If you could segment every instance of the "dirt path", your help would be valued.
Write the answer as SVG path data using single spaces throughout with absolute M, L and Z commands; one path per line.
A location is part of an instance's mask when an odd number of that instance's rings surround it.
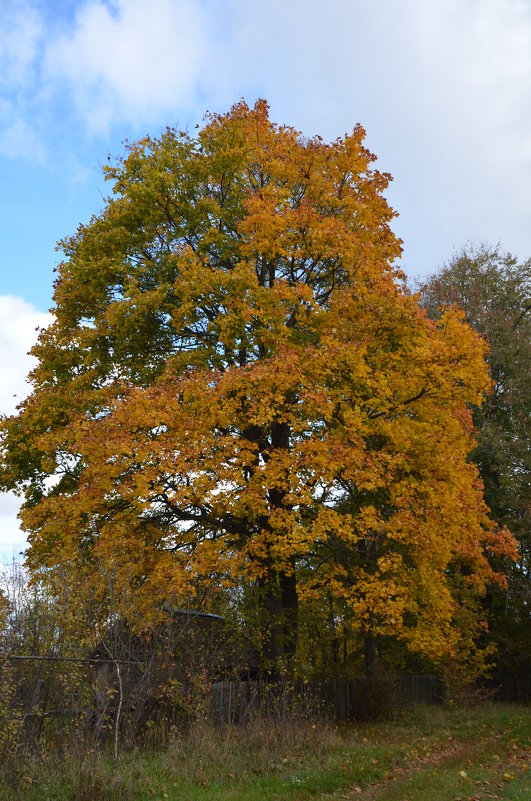
M 503 732 L 470 742 L 453 742 L 442 748 L 433 743 L 433 750 L 428 753 L 415 755 L 409 765 L 397 766 L 382 781 L 363 787 L 355 785 L 324 797 L 320 801 L 338 801 L 342 799 L 366 801 L 481 801 L 506 798 L 505 792 L 515 779 L 530 773 L 531 749 L 515 743 L 510 750 L 498 748 Z M 513 797 L 531 801 L 531 794 Z

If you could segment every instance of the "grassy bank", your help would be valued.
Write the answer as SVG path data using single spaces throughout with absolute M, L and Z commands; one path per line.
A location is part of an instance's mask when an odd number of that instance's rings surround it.
M 19 788 L 12 785 L 4 774 L 0 786 L 0 801 L 146 801 L 154 799 L 165 801 L 336 801 L 343 799 L 379 799 L 383 801 L 481 801 L 492 798 L 520 801 L 531 800 L 531 777 L 529 769 L 531 743 L 531 708 L 491 705 L 462 710 L 419 706 L 393 722 L 336 727 L 294 722 L 281 726 L 267 726 L 262 722 L 243 730 L 215 731 L 203 724 L 162 750 L 123 754 L 117 762 L 89 753 L 54 762 L 47 760 L 29 765 Z

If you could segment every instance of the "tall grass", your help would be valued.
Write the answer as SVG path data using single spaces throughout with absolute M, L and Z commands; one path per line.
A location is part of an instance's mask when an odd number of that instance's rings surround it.
M 531 745 L 531 713 L 529 708 L 489 705 L 466 710 L 440 707 L 416 707 L 390 722 L 336 725 L 297 719 L 278 721 L 255 718 L 243 726 L 214 727 L 207 719 L 198 719 L 186 733 L 175 731 L 168 745 L 154 749 L 137 749 L 121 754 L 116 762 L 112 757 L 112 742 L 107 752 L 71 750 L 62 757 L 42 755 L 28 759 L 16 785 L 0 775 L 0 801 L 215 801 L 307 801 L 311 799 L 376 798 L 386 801 L 425 801 L 432 798 L 442 801 L 454 801 L 456 797 L 486 799 L 492 797 L 526 801 L 531 797 L 527 770 Z

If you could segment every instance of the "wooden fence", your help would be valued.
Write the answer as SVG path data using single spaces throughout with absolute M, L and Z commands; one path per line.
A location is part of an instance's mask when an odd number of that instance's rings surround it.
M 372 686 L 369 692 L 365 679 L 337 678 L 321 682 L 268 683 L 255 681 L 225 681 L 215 683 L 212 687 L 212 708 L 214 720 L 223 724 L 242 723 L 257 715 L 282 720 L 288 716 L 306 718 L 324 717 L 338 721 L 358 719 L 375 716 L 386 711 L 415 703 L 436 704 L 443 700 L 446 688 L 435 675 L 406 675 L 387 678 Z

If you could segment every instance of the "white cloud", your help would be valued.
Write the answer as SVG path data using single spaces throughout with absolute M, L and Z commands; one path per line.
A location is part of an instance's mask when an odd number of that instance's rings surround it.
M 5 0 L 0 5 L 0 24 L 2 32 L 0 39 L 0 83 L 12 87 L 25 84 L 28 80 L 30 72 L 34 69 L 44 33 L 44 25 L 38 10 L 27 2 L 16 2 Z
M 324 13 L 322 3 L 299 0 L 253 4 L 238 0 L 237 47 L 230 47 L 224 67 L 225 85 L 231 85 L 245 69 L 246 80 L 271 99 L 274 117 L 291 122 L 308 133 L 319 132 L 330 138 L 349 129 L 358 120 L 368 129 L 367 145 L 378 154 L 381 167 L 391 172 L 395 179 L 389 194 L 400 215 L 397 226 L 405 241 L 405 263 L 413 273 L 429 270 L 467 240 L 499 240 L 524 257 L 530 253 L 528 176 L 531 170 L 531 4 L 522 0 L 448 0 L 428 3 L 423 0 L 383 0 L 370 4 L 330 0 Z
M 7 295 L 0 295 L 0 414 L 12 414 L 18 405 L 28 394 L 30 387 L 26 380 L 27 375 L 34 365 L 35 360 L 27 354 L 37 338 L 36 328 L 48 325 L 52 319 L 52 315 L 41 312 L 21 298 Z M 15 550 L 23 548 L 25 543 L 24 534 L 20 531 L 16 517 L 19 506 L 19 499 L 12 494 L 0 493 L 0 558 L 10 557 Z
M 45 159 L 45 147 L 38 133 L 10 102 L 0 100 L 0 156 L 6 157 L 10 159 L 23 158 L 39 163 L 43 163 Z
M 197 82 L 208 47 L 204 31 L 205 24 L 200 4 L 191 0 L 152 0 L 149 4 L 142 0 L 118 0 L 110 5 L 94 0 L 81 7 L 71 28 L 49 42 L 46 57 L 47 73 L 53 81 L 67 80 L 77 105 L 92 132 L 97 132 L 119 119 L 135 124 L 147 117 L 158 116 L 165 111 L 185 106 L 194 99 Z
M 20 501 L 13 493 L 2 493 L 0 496 L 0 564 L 3 564 L 18 556 L 26 547 L 26 541 L 25 534 L 20 529 L 17 517 Z
M 499 239 L 522 255 L 529 251 L 529 196 L 527 184 L 531 163 L 531 3 L 527 0 L 401 0 L 379 0 L 375 3 L 331 0 L 324 6 L 320 0 L 223 0 L 91 0 L 75 5 L 73 18 L 50 12 L 45 33 L 42 16 L 29 4 L 6 0 L 0 18 L 7 33 L 0 45 L 2 80 L 31 92 L 37 112 L 60 101 L 65 115 L 64 131 L 73 121 L 67 104 L 77 109 L 77 129 L 71 131 L 72 148 L 80 137 L 79 114 L 92 133 L 103 133 L 132 124 L 137 130 L 189 115 L 195 120 L 206 108 L 222 110 L 243 95 L 252 100 L 258 93 L 270 100 L 274 118 L 332 139 L 359 121 L 368 128 L 368 146 L 380 156 L 380 164 L 396 177 L 389 197 L 402 215 L 397 225 L 406 242 L 406 254 L 416 271 L 430 266 L 468 239 Z M 11 100 L 0 109 L 0 155 L 45 158 L 39 139 L 46 125 L 27 103 Z M 46 120 L 62 125 L 52 111 Z
M 0 413 L 11 414 L 15 411 L 17 405 L 26 397 L 30 390 L 30 386 L 26 379 L 29 372 L 35 364 L 35 359 L 27 354 L 37 339 L 37 333 L 36 328 L 48 325 L 52 319 L 52 315 L 38 310 L 31 304 L 19 297 L 0 294 Z
M 417 78 L 401 92 L 414 102 L 409 107 L 417 127 L 416 134 L 410 141 L 400 140 L 392 155 L 399 169 L 392 168 L 401 184 L 396 196 L 406 218 L 403 225 L 418 271 L 422 270 L 421 249 L 433 256 L 434 248 L 439 251 L 439 261 L 449 257 L 453 246 L 460 247 L 468 239 L 498 241 L 524 258 L 530 255 L 529 222 L 530 207 L 527 180 L 531 167 L 531 4 L 520 0 L 448 0 L 443 4 L 425 3 L 416 0 L 416 21 L 411 42 L 410 61 L 417 66 Z
M 24 1 L 16 2 L 6 0 L 0 3 L 0 155 L 9 158 L 23 158 L 42 163 L 44 156 L 44 147 L 35 128 L 33 117 L 33 102 L 28 100 L 27 94 L 32 92 L 37 82 L 36 73 L 41 53 L 45 27 L 41 17 L 36 8 Z

